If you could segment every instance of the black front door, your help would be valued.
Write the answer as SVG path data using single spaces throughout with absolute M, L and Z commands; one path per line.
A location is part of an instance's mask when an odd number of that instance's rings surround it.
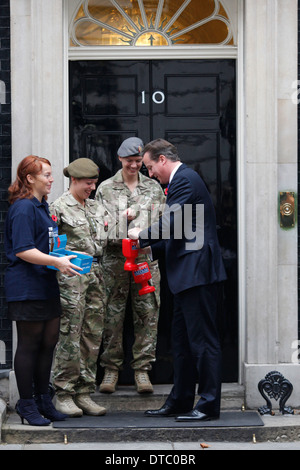
M 233 382 L 238 380 L 238 329 L 237 240 L 236 149 L 236 109 L 235 60 L 214 60 L 92 61 L 70 62 L 70 161 L 80 157 L 90 157 L 100 166 L 100 182 L 112 176 L 119 168 L 117 150 L 123 140 L 132 136 L 138 136 L 145 142 L 161 137 L 176 145 L 182 161 L 199 173 L 205 182 L 212 197 L 216 211 L 219 238 L 228 278 L 224 286 L 224 294 L 220 307 L 220 329 L 223 351 L 223 382 Z M 172 383 L 172 367 L 170 333 L 172 314 L 172 299 L 163 275 L 161 305 L 158 334 L 157 359 L 151 374 L 154 383 Z M 128 310 L 128 319 L 124 336 L 124 346 L 127 351 L 127 359 L 120 380 L 127 384 L 133 379 L 128 366 L 132 339 L 132 330 L 130 326 L 130 304 Z

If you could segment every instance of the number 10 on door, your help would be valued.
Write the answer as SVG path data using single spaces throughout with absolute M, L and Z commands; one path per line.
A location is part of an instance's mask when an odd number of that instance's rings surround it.
M 162 104 L 165 100 L 165 96 L 163 92 L 161 91 L 155 91 L 152 95 L 152 101 L 156 104 Z M 141 93 L 142 97 L 142 104 L 146 104 L 146 91 L 142 91 Z

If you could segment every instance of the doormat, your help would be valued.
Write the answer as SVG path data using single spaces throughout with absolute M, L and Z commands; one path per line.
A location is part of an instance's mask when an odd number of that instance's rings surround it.
M 164 418 L 157 418 L 145 417 L 142 412 L 109 412 L 103 416 L 90 416 L 84 415 L 79 418 L 68 418 L 64 421 L 52 422 L 54 428 L 99 428 L 103 429 L 107 428 L 111 429 L 116 428 L 166 428 L 223 427 L 242 427 L 265 426 L 260 416 L 257 412 L 247 411 L 230 411 L 221 413 L 220 418 L 208 421 L 184 422 L 177 422 L 174 417 Z

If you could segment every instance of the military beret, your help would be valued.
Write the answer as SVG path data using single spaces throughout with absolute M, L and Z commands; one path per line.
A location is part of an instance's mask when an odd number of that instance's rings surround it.
M 64 168 L 63 172 L 66 177 L 70 177 L 72 176 L 76 178 L 88 178 L 95 179 L 99 177 L 99 168 L 91 159 L 87 158 L 78 158 L 72 162 L 65 168 Z
M 119 157 L 140 156 L 144 147 L 143 141 L 140 139 L 136 137 L 131 137 L 123 141 L 117 152 Z

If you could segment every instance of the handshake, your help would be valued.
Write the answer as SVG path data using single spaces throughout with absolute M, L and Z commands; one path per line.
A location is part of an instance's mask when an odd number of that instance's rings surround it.
M 139 291 L 139 295 L 143 295 L 155 291 L 155 287 L 148 284 L 148 282 L 152 277 L 149 267 L 147 262 L 136 264 L 135 261 L 139 253 L 138 243 L 137 239 L 131 239 L 127 238 L 122 240 L 122 252 L 126 259 L 124 266 L 124 271 L 132 271 L 135 283 L 139 283 L 143 286 Z M 136 230 L 135 228 L 130 231 Z

